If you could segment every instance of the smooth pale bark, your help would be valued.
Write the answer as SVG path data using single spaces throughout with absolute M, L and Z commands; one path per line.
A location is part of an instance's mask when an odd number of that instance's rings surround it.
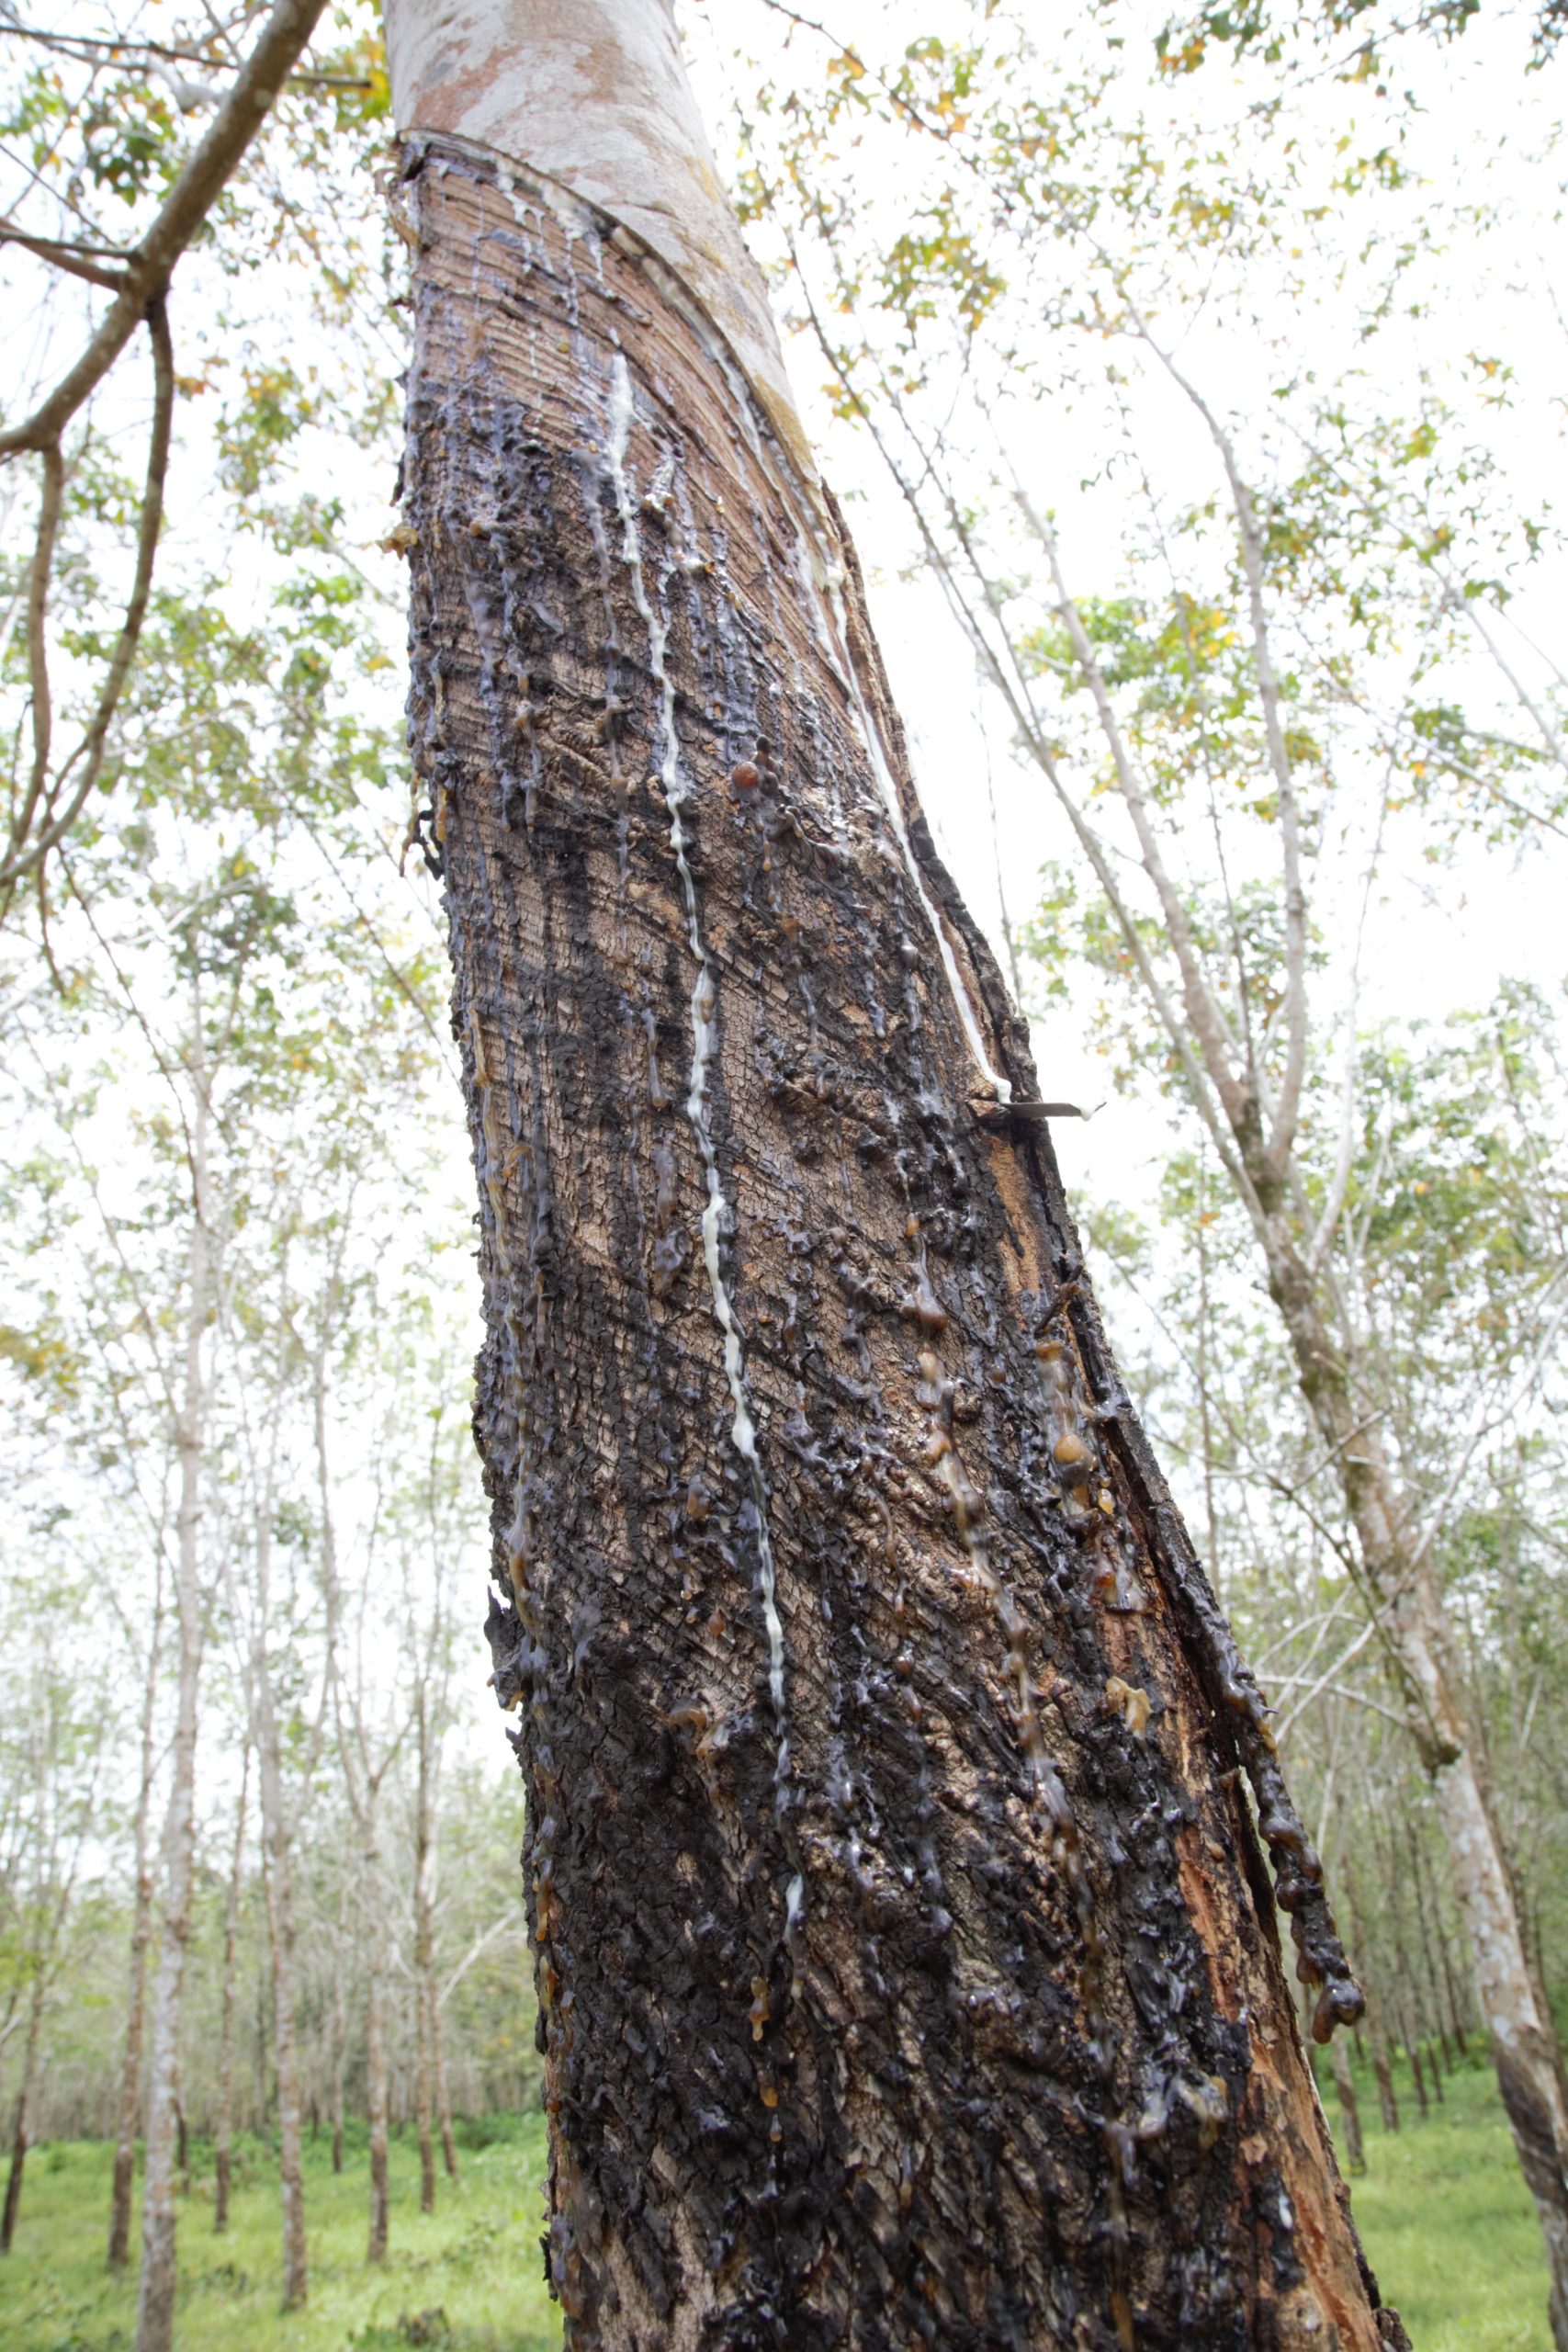
M 333 1952 L 330 2097 L 331 2107 L 332 2158 L 333 2175 L 340 2175 L 343 2168 L 344 2108 L 344 2076 L 346 2062 L 346 2010 L 344 1986 L 344 1962 L 347 1936 L 349 1891 L 348 1873 L 344 1869 L 340 1884 L 340 1898 Z
M 216 1295 L 217 1254 L 209 1223 L 209 1082 L 201 1046 L 203 1014 L 198 986 L 193 995 L 194 1062 L 188 1125 L 193 1197 L 188 1263 L 183 1390 L 175 1433 L 180 1484 L 175 1550 L 176 1702 L 162 1855 L 164 1903 L 149 2052 L 136 2352 L 170 2352 L 176 2284 L 175 2183 L 180 2098 L 180 2040 L 195 1846 L 195 1770 L 205 1632 L 199 1566 L 206 1404 L 203 1344 Z
M 369 2214 L 367 2260 L 378 2263 L 386 2259 L 389 2233 L 389 2086 L 385 2021 L 385 1968 L 382 1936 L 376 1930 L 382 1917 L 382 1876 L 374 1790 L 361 1825 L 365 1902 L 371 1930 L 367 1947 L 367 1980 L 366 2022 L 367 2097 L 369 2167 Z
M 1535 2203 L 1549 2261 L 1551 2324 L 1558 2352 L 1568 2352 L 1568 2090 L 1553 2023 L 1540 1996 L 1528 1952 L 1483 1758 L 1467 1718 L 1451 1630 L 1427 1548 L 1419 1547 L 1375 1417 L 1369 1420 L 1353 1393 L 1347 1365 L 1320 1312 L 1314 1285 L 1290 1238 L 1281 1211 L 1269 1214 L 1269 1281 L 1291 1337 L 1302 1389 L 1339 1472 L 1368 1578 L 1406 1683 L 1412 1732 L 1433 1790 L 1455 1892 L 1469 1935 L 1479 2007 L 1490 2032 L 1495 2066 L 1524 2176 Z
M 385 1897 L 379 1835 L 379 1800 L 385 1777 L 403 1736 L 398 1731 L 376 1765 L 371 1764 L 362 1707 L 356 1705 L 352 1729 L 344 1720 L 344 1690 L 337 1686 L 339 1754 L 343 1758 L 345 1785 L 358 1838 L 367 1977 L 366 2022 L 367 2111 L 369 2166 L 369 2218 L 367 2260 L 375 2263 L 386 2259 L 389 2230 L 388 2147 L 389 2077 L 385 2014 Z
M 444 2167 L 449 2179 L 456 2182 L 460 2177 L 453 2124 L 440 1999 L 433 1979 L 431 2000 L 432 2044 L 436 2114 L 441 2141 Z
M 1366 2005 L 1364 2021 L 1379 2097 L 1381 2117 L 1385 2130 L 1393 2133 L 1401 2127 L 1383 2020 L 1381 1987 L 1369 1982 L 1363 1955 L 1366 1949 L 1354 1872 L 1348 1857 L 1342 1868 L 1351 1925 L 1353 1956 Z
M 214 2232 L 220 2234 L 227 2230 L 231 2176 L 234 2094 L 233 2067 L 237 1948 L 243 1886 L 243 1845 L 251 1750 L 247 1740 L 244 1755 L 224 1921 L 217 2102 L 214 2131 L 215 2174 Z
M 265 1869 L 265 1872 L 273 1996 L 274 2062 L 277 2100 L 278 2154 L 284 2263 L 284 2308 L 301 2309 L 308 2299 L 309 2271 L 302 2182 L 301 2109 L 298 2041 L 297 1937 L 292 1891 L 292 1826 L 283 1786 L 281 1745 L 267 1645 L 272 1512 L 269 1505 L 256 1518 L 256 1599 L 251 1668 L 251 1694 Z
M 131 2199 L 137 2126 L 141 2109 L 141 2077 L 145 2020 L 146 1957 L 151 1935 L 154 1891 L 150 1828 L 155 1762 L 154 1712 L 158 1684 L 163 1600 L 162 1565 L 160 1561 L 149 1644 L 141 1716 L 140 1767 L 134 1828 L 134 1904 L 128 1973 L 127 2009 L 111 2194 L 111 2211 L 107 2258 L 111 2267 L 123 2267 L 129 2260 Z
M 439 2027 L 436 2010 L 434 1928 L 437 1869 L 437 1843 L 434 1802 L 438 1736 L 428 1672 L 420 1690 L 417 1704 L 418 1750 L 414 1871 L 415 2119 L 421 2163 L 421 2211 L 434 2212 L 435 2202 L 434 2133 Z
M 1362 2175 L 1367 2169 L 1358 2102 L 1348 2053 L 1343 2037 L 1336 2036 L 1331 2046 L 1331 2064 L 1337 2100 L 1340 2111 L 1342 2134 L 1348 2166 L 1352 2175 Z
M 1242 1788 L 1249 1781 L 1323 2031 L 1359 2007 L 1265 1719 L 1145 1442 L 1101 1331 L 1044 1130 L 998 1099 L 1038 1097 L 1023 1030 L 932 849 L 910 787 L 849 542 L 761 376 L 702 291 L 716 179 L 698 133 L 654 141 L 655 205 L 623 97 L 673 34 L 664 7 L 514 4 L 389 10 L 389 44 L 417 263 L 403 529 L 412 570 L 411 730 L 428 855 L 444 869 L 479 1194 L 488 1329 L 475 1418 L 495 1516 L 495 1688 L 520 1713 L 529 1900 L 552 2155 L 549 2267 L 570 2346 L 996 2346 L 1366 2352 L 1404 2338 L 1360 2261 L 1281 1966 L 1268 1873 Z M 592 206 L 565 186 L 575 141 L 592 161 Z

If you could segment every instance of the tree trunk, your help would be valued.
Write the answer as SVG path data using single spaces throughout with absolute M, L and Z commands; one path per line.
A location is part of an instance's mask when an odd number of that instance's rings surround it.
M 10 2158 L 4 2204 L 0 2211 L 0 2256 L 8 2255 L 13 2245 L 29 2139 L 29 2110 L 36 2086 L 48 1987 L 48 1973 L 40 1960 L 29 1994 L 28 2018 L 21 2074 L 14 2115 Z
M 436 2034 L 434 1968 L 434 1913 L 436 1884 L 436 1845 L 434 1798 L 436 1730 L 427 1683 L 422 1683 L 417 1704 L 418 1754 L 414 1871 L 414 1967 L 415 2116 L 421 2163 L 421 2211 L 431 2214 L 436 2206 L 433 2128 L 435 2083 Z
M 1553 2020 L 1540 2000 L 1483 1767 L 1466 1718 L 1450 1631 L 1427 1546 L 1417 1546 L 1375 1415 L 1370 1421 L 1352 1395 L 1345 1363 L 1314 1303 L 1312 1283 L 1281 1223 L 1270 1220 L 1269 1283 L 1292 1339 L 1302 1390 L 1335 1460 L 1381 1620 L 1405 1679 L 1413 1736 L 1431 1784 L 1457 1898 L 1470 1936 L 1480 2009 L 1489 2030 L 1499 2085 L 1520 2163 L 1542 2230 L 1549 2272 L 1551 2324 L 1557 2352 L 1568 2352 L 1568 2092 Z
M 444 2167 L 448 2178 L 455 2182 L 459 2178 L 459 2168 L 453 2127 L 444 2033 L 438 1996 L 433 1976 L 431 1994 L 431 2027 L 434 2077 L 437 2121 L 440 2134 Z
M 257 1643 L 252 1667 L 259 1789 L 266 1865 L 265 1873 L 273 1985 L 272 2007 L 277 2103 L 278 2151 L 284 2265 L 284 2309 L 302 2309 L 308 2298 L 308 2256 L 302 2188 L 301 2113 L 297 2025 L 296 1934 L 292 1898 L 291 1837 L 282 1781 L 281 1752 L 265 1640 L 267 1562 L 263 1562 L 258 1574 Z M 258 1549 L 265 1553 L 270 1541 L 265 1525 L 258 1521 Z
M 242 1783 L 236 1815 L 233 1851 L 225 1914 L 220 2011 L 218 2094 L 214 2135 L 215 2152 L 214 2233 L 223 2233 L 228 2225 L 231 2188 L 234 2095 L 233 2070 L 236 1957 L 243 1883 L 243 1842 L 251 1747 L 247 1740 L 243 1764 Z
M 1336 2037 L 1331 2043 L 1331 2063 L 1337 2099 L 1340 2113 L 1344 2143 L 1348 2169 L 1353 2176 L 1362 2176 L 1367 2169 L 1358 2103 L 1348 2053 L 1343 2037 Z
M 343 2171 L 344 2082 L 346 2060 L 346 2015 L 344 1974 L 348 1917 L 348 1874 L 345 1868 L 342 1877 L 333 1972 L 331 2107 L 332 2134 L 332 2167 L 335 2177 Z
M 129 2260 L 130 2218 L 137 2127 L 141 2110 L 141 2075 L 144 2035 L 146 1960 L 152 1919 L 153 1883 L 150 1826 L 155 1765 L 154 1727 L 163 1607 L 162 1558 L 160 1555 L 142 1703 L 140 1770 L 134 1827 L 134 1905 L 129 1962 L 126 2022 L 117 2120 L 107 2260 L 112 2269 L 125 2267 Z
M 367 2126 L 370 2188 L 367 2260 L 378 2263 L 386 2259 L 389 2232 L 388 2069 L 385 2024 L 385 1972 L 379 1939 L 373 1934 L 368 1947 L 366 2041 Z M 371 1845 L 366 1855 L 366 1890 L 367 1904 L 378 1905 L 380 1885 L 379 1855 Z
M 202 1348 L 216 1286 L 216 1254 L 209 1227 L 208 1166 L 209 1113 L 205 1064 L 200 1059 L 202 1009 L 196 994 L 193 1026 L 197 1057 L 190 1121 L 193 1196 L 183 1396 L 175 1435 L 180 1478 L 175 1569 L 177 1645 L 176 1708 L 163 1847 L 164 1915 L 150 2037 L 136 2352 L 171 2352 L 175 2290 L 175 2162 L 180 2093 L 180 2036 L 195 1844 L 194 1784 L 204 1631 L 199 1565 L 205 1404 Z
M 435 2211 L 435 2177 L 433 2129 L 433 2075 L 428 1988 L 423 1974 L 418 1974 L 414 1985 L 414 2108 L 421 2171 L 421 2211 L 429 2214 Z
M 504 1597 L 490 1619 L 498 1697 L 516 1707 L 528 1802 L 525 1862 L 551 2142 L 550 2273 L 571 2346 L 823 2345 L 1371 2348 L 1404 2338 L 1361 2263 L 1284 1980 L 1268 1880 L 1241 1785 L 1249 1779 L 1323 2033 L 1358 2012 L 1311 1849 L 1284 1792 L 1265 1718 L 1135 1421 L 1100 1329 L 1043 1126 L 998 1097 L 1038 1098 L 1022 1028 L 934 853 L 909 785 L 848 539 L 808 468 L 755 277 L 715 188 L 661 1 L 497 6 L 449 20 L 395 5 L 388 26 L 418 254 L 403 537 L 412 560 L 411 736 L 424 803 L 416 830 L 445 877 L 480 1206 L 488 1333 L 476 1408 Z

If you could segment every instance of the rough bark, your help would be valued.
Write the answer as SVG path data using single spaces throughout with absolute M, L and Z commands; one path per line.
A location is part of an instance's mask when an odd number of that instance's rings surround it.
M 149 2052 L 136 2352 L 170 2352 L 176 2282 L 175 2174 L 180 2098 L 180 2036 L 196 1837 L 194 1790 L 204 1630 L 199 1566 L 206 1396 L 203 1358 L 204 1337 L 215 1294 L 218 1258 L 209 1223 L 209 1080 L 201 1056 L 202 1013 L 198 992 L 193 1001 L 194 1079 L 189 1123 L 193 1207 L 187 1283 L 183 1391 L 175 1434 L 179 1485 L 175 1566 L 176 1643 L 176 1705 L 163 1844 L 164 1905 Z
M 148 1643 L 141 1730 L 140 1767 L 134 1827 L 134 1901 L 128 1972 L 126 2023 L 116 2134 L 107 2260 L 111 2268 L 123 2267 L 129 2261 L 131 2201 L 145 2023 L 146 1958 L 151 1936 L 154 1891 L 150 1828 L 155 1765 L 154 1713 L 158 1685 L 163 1606 L 163 1584 L 161 1561 Z
M 237 1947 L 243 1884 L 243 1845 L 251 1751 L 247 1741 L 243 1760 L 224 1923 L 217 2100 L 214 2131 L 215 2185 L 214 2232 L 220 2234 L 227 2230 L 231 2178 L 234 2093 L 233 2066 Z
M 447 130 L 404 139 L 418 254 L 403 537 L 412 560 L 411 738 L 425 802 L 416 831 L 444 875 L 479 1195 L 487 1321 L 475 1419 L 494 1511 L 496 1691 L 515 1707 L 529 1800 L 525 1862 L 553 2156 L 548 2263 L 571 2346 L 1369 2347 L 1403 2340 L 1359 2256 L 1281 1967 L 1269 1880 L 1243 1788 L 1249 1781 L 1324 2033 L 1359 2007 L 1265 1720 L 1133 1413 L 1098 1320 L 1046 1136 L 1001 1104 L 990 1071 L 1034 1100 L 1025 1039 L 914 804 L 849 543 L 689 288 L 626 227 Z
M 494 1513 L 496 1694 L 519 1711 L 529 1902 L 552 2157 L 547 2259 L 572 2347 L 1371 2347 L 1402 2339 L 1360 2261 L 1282 1973 L 1269 1883 L 1244 1790 L 1249 1780 L 1322 2033 L 1359 2007 L 1258 1698 L 1158 1476 L 1104 1340 L 1046 1135 L 998 1098 L 1038 1099 L 1024 1037 L 916 809 L 849 541 L 676 256 L 469 138 L 455 92 L 401 85 L 405 185 L 419 254 L 402 539 L 412 557 L 412 736 L 425 851 L 444 875 L 479 1200 L 487 1328 L 475 1419 Z M 610 12 L 592 5 L 573 123 L 622 85 Z

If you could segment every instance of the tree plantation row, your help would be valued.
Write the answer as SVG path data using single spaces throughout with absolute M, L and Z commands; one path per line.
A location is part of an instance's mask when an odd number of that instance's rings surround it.
M 1545 2258 L 1551 2341 L 1568 2352 L 1568 2106 L 1558 2029 L 1565 1918 L 1564 977 L 1550 922 L 1568 805 L 1562 585 L 1554 21 L 1302 9 L 1251 22 L 990 5 L 676 12 L 661 0 L 482 0 L 463 16 L 279 0 L 270 13 L 6 22 L 4 254 L 28 328 L 5 391 L 4 1379 L 6 1391 L 0 1973 L 11 2262 L 26 2261 L 32 2142 L 113 2142 L 106 2259 L 139 2268 L 138 2352 L 177 2339 L 190 2135 L 213 2140 L 218 2221 L 236 2133 L 276 2145 L 286 2307 L 310 2297 L 308 2140 L 364 2120 L 371 2270 L 396 2250 L 388 2139 L 412 2120 L 428 2209 L 460 2117 L 542 2107 L 549 2143 L 545 2271 L 573 2347 L 942 2345 L 1371 2351 L 1407 2341 L 1363 2254 L 1317 2092 L 1331 2084 L 1351 2180 L 1441 2106 L 1455 2067 L 1490 2064 Z

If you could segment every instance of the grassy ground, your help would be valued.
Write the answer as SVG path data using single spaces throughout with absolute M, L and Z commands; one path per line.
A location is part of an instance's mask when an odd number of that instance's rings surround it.
M 192 2193 L 180 2202 L 178 2248 L 181 2282 L 175 2336 L 180 2352 L 397 2352 L 409 2344 L 441 2347 L 441 2352 L 558 2352 L 560 2322 L 542 2283 L 543 2117 L 535 2115 L 499 2128 L 488 2144 L 459 2149 L 462 2177 L 456 2188 L 440 2177 L 436 2215 L 419 2215 L 417 2151 L 411 2136 L 392 2143 L 390 2256 L 378 2274 L 366 2267 L 367 2165 L 362 2143 L 347 2151 L 344 2175 L 334 2178 L 325 2141 L 307 2149 L 306 2199 L 310 2264 L 310 2308 L 300 2316 L 280 2314 L 281 2268 L 276 2173 L 261 2147 L 246 2142 L 227 2235 L 212 2234 L 210 2157 L 204 2148 L 194 2152 Z M 103 2143 L 65 2143 L 38 2149 L 29 2156 L 16 2245 L 0 2279 L 0 2337 L 8 2352 L 128 2352 L 134 2339 L 135 2277 L 109 2281 L 104 2261 L 111 2157 Z
M 1401 2070 L 1396 2086 L 1404 2127 L 1396 2136 L 1382 2132 L 1371 2073 L 1356 2076 L 1368 2169 L 1350 2185 L 1355 2216 L 1385 2300 L 1399 2310 L 1416 2352 L 1551 2352 L 1546 2314 L 1547 2279 L 1538 2224 L 1519 2172 L 1491 2066 L 1479 2061 L 1445 2078 L 1445 2103 L 1420 2120 L 1408 2074 Z M 1325 2109 L 1337 2132 L 1340 2118 L 1325 2065 L 1320 2063 Z
M 311 2265 L 310 2306 L 303 2316 L 281 2316 L 276 2179 L 261 2147 L 246 2143 L 227 2237 L 212 2236 L 210 2161 L 198 2148 L 180 2216 L 179 2352 L 390 2352 L 423 2344 L 445 2352 L 557 2352 L 560 2324 L 542 2284 L 539 2247 L 545 2162 L 541 2117 L 469 2127 L 466 2136 L 494 2135 L 462 2151 L 463 2179 L 455 2190 L 442 2178 L 436 2216 L 417 2213 L 417 2155 L 411 2138 L 393 2143 L 391 2257 L 374 2276 L 364 2264 L 367 2166 L 362 2144 L 350 2149 L 342 2177 L 333 2177 L 324 2143 L 308 2150 L 306 2188 Z M 1381 2131 L 1371 2079 L 1358 2080 L 1369 2171 L 1351 2184 L 1356 2216 L 1386 2299 L 1400 2308 L 1416 2352 L 1549 2352 L 1544 2262 L 1490 2069 L 1478 2063 L 1448 2079 L 1446 2104 L 1418 2120 L 1407 2075 L 1398 2083 L 1406 2128 L 1393 2138 Z M 108 2281 L 102 2266 L 110 2158 L 101 2143 L 42 2147 L 30 2157 L 17 2241 L 1 2281 L 6 2352 L 128 2352 L 133 2337 L 135 2279 Z M 1325 2086 L 1325 2107 L 1338 2123 L 1333 2091 Z

